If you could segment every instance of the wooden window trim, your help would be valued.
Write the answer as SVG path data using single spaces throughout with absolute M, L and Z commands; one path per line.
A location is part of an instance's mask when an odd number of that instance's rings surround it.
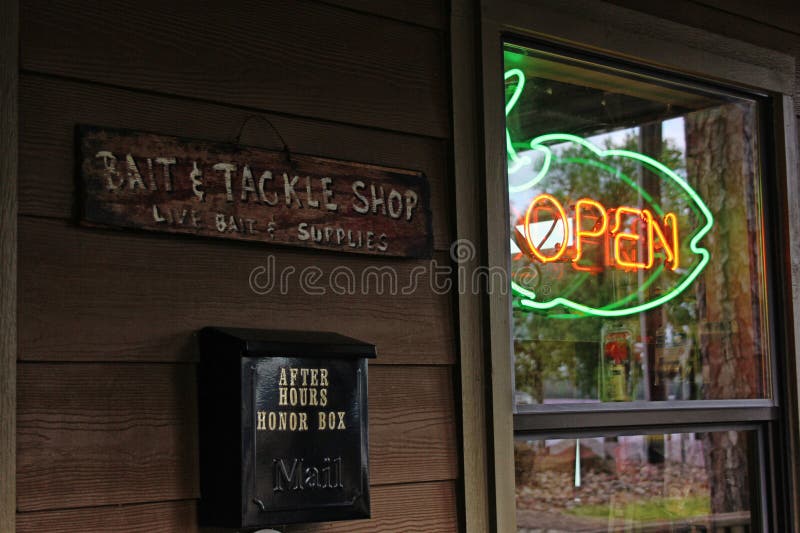
M 506 217 L 487 217 L 486 213 L 504 213 L 508 208 L 504 191 L 505 151 L 502 142 L 502 61 L 500 41 L 502 35 L 526 37 L 594 52 L 646 66 L 770 94 L 774 117 L 775 175 L 786 203 L 782 212 L 788 231 L 776 237 L 789 245 L 790 257 L 777 256 L 779 276 L 773 287 L 784 325 L 778 345 L 786 348 L 776 355 L 776 364 L 786 371 L 777 401 L 785 411 L 785 427 L 768 439 L 783 439 L 783 448 L 792 457 L 799 457 L 798 428 L 798 381 L 800 362 L 794 340 L 800 337 L 800 282 L 795 279 L 800 271 L 800 219 L 792 220 L 788 213 L 800 213 L 800 188 L 798 184 L 798 138 L 791 96 L 794 92 L 794 57 L 617 6 L 581 0 L 565 0 L 555 5 L 521 0 L 481 1 L 479 6 L 467 0 L 451 1 L 451 39 L 455 193 L 457 238 L 473 240 L 485 265 L 509 267 L 504 240 L 486 236 L 506 234 Z M 510 350 L 511 344 L 509 295 L 494 294 L 482 295 L 459 295 L 459 311 L 464 477 L 464 522 L 467 531 L 515 532 L 513 429 Z M 782 482 L 796 494 L 800 488 L 796 464 L 787 469 L 790 478 Z M 770 404 L 753 408 L 754 419 L 772 419 L 776 408 Z M 796 530 L 800 530 L 798 502 L 789 514 Z M 721 408 L 720 415 L 739 417 L 736 406 Z M 585 415 L 571 413 L 574 422 L 587 421 Z M 541 415 L 554 418 L 565 413 L 548 413 Z
M 560 409 L 544 410 L 522 414 L 517 413 L 513 420 L 514 432 L 534 432 L 543 434 L 573 428 L 590 431 L 595 428 L 613 427 L 618 429 L 637 428 L 684 424 L 708 424 L 734 423 L 744 420 L 755 422 L 776 419 L 777 409 L 770 400 L 758 400 L 751 403 L 757 404 L 745 407 L 733 405 L 728 401 L 713 401 L 714 406 L 704 407 L 700 405 L 666 406 L 632 406 L 628 404 L 603 405 L 597 409 Z M 691 403 L 702 404 L 704 401 L 692 402 L 681 402 L 687 404 Z
M 454 201 L 456 207 L 456 231 L 459 239 L 466 239 L 478 245 L 485 241 L 481 216 L 483 199 L 482 170 L 482 136 L 477 104 L 480 99 L 480 52 L 479 35 L 474 31 L 478 17 L 477 3 L 472 0 L 452 0 L 450 21 L 453 134 L 453 171 L 455 178 Z M 490 440 L 491 430 L 487 410 L 490 404 L 490 388 L 487 374 L 488 360 L 485 356 L 485 302 L 481 295 L 469 293 L 458 296 L 461 415 L 463 503 L 461 521 L 466 531 L 487 532 L 494 528 L 490 525 L 493 513 L 491 490 L 493 483 L 490 473 Z M 477 249 L 476 257 L 465 266 L 472 269 L 485 259 L 485 249 Z
M 18 1 L 0 2 L 0 531 L 15 531 L 16 505 L 16 403 L 17 309 L 16 301 L 17 281 L 17 162 L 18 140 L 17 98 L 18 90 L 18 30 L 19 26 Z

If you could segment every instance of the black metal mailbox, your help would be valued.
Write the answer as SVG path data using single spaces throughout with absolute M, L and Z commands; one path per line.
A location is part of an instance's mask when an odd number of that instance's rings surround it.
M 204 328 L 199 334 L 201 362 L 198 375 L 201 487 L 200 518 L 202 524 L 243 529 L 279 524 L 370 518 L 368 451 L 367 359 L 376 357 L 374 346 L 335 333 L 261 330 L 230 328 Z

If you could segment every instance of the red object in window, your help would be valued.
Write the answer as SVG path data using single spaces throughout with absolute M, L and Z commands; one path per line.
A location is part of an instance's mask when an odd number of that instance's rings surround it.
M 620 364 L 629 358 L 629 344 L 625 341 L 610 341 L 605 343 L 604 352 L 606 357 L 613 360 L 615 364 Z

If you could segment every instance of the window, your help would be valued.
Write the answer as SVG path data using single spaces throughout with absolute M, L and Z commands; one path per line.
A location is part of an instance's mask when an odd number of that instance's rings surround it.
M 608 6 L 537 7 L 511 0 L 481 5 L 485 214 L 482 242 L 489 267 L 505 266 L 511 291 L 490 291 L 485 324 L 492 369 L 487 428 L 489 527 L 503 532 L 561 528 L 570 523 L 596 529 L 669 530 L 787 530 L 794 522 L 793 461 L 796 389 L 788 289 L 786 208 L 787 156 L 780 119 L 792 124 L 791 110 L 779 94 L 791 92 L 789 77 L 765 75 L 763 65 L 739 69 L 723 58 L 731 45 L 703 35 L 689 48 L 689 35 L 667 25 L 651 37 L 642 28 L 661 21 Z M 463 357 L 467 525 L 483 519 L 473 505 L 481 474 L 472 476 L 469 462 L 480 445 L 480 410 L 467 409 L 478 357 Z M 457 144 L 461 138 L 459 96 L 465 80 L 454 65 Z M 736 45 L 738 64 L 757 64 L 746 48 Z M 462 351 L 471 335 L 469 318 L 462 318 Z M 459 148 L 456 144 L 456 182 L 470 186 L 459 174 Z M 466 221 L 459 237 L 479 236 Z M 468 190 L 457 196 L 469 206 Z M 617 25 L 614 14 L 629 18 Z M 601 17 L 608 25 L 595 27 Z
M 582 438 L 530 439 L 519 437 L 515 440 L 517 481 L 517 526 L 524 531 L 752 531 L 754 522 L 753 509 L 758 509 L 757 493 L 751 490 L 757 475 L 756 461 L 750 456 L 757 446 L 755 431 L 731 430 L 704 432 L 606 436 Z
M 511 265 L 516 394 L 517 405 L 644 401 L 756 399 L 769 397 L 766 297 L 760 185 L 762 175 L 759 101 L 731 94 L 507 43 L 504 48 Z
M 557 527 L 570 531 L 569 520 L 592 521 L 587 530 L 642 530 L 791 531 L 800 528 L 797 348 L 794 338 L 800 338 L 800 303 L 794 303 L 800 232 L 795 106 L 794 58 L 606 2 L 503 0 L 472 2 L 456 0 L 451 9 L 455 188 L 458 237 L 479 243 L 475 264 L 505 270 L 511 279 L 483 295 L 459 295 L 465 516 L 467 530 L 506 533 Z M 674 480 L 681 475 L 687 482 L 678 490 Z
M 780 205 L 769 165 L 771 101 L 766 94 L 711 83 L 548 43 L 507 36 L 502 41 L 502 78 L 504 90 L 505 210 L 488 211 L 489 217 L 502 219 L 510 277 L 510 367 L 513 398 L 514 493 L 518 531 L 548 530 L 573 531 L 627 528 L 650 531 L 716 530 L 727 527 L 747 531 L 769 530 L 779 499 L 765 480 L 776 478 L 776 459 L 765 443 L 773 437 L 781 415 L 775 393 L 776 303 L 771 297 L 777 212 L 766 212 L 765 205 Z

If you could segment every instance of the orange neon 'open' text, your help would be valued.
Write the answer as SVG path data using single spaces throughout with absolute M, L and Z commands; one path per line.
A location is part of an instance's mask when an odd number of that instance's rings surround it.
M 581 198 L 574 205 L 574 226 L 570 227 L 566 208 L 554 196 L 544 193 L 537 196 L 530 204 L 525 214 L 523 231 L 528 247 L 535 259 L 543 263 L 559 261 L 571 261 L 576 270 L 598 271 L 602 265 L 585 266 L 585 249 L 587 245 L 602 246 L 608 265 L 625 270 L 645 270 L 654 267 L 657 250 L 663 250 L 663 264 L 672 271 L 676 270 L 680 263 L 678 221 L 675 213 L 667 212 L 659 222 L 650 210 L 627 206 L 608 208 L 599 202 L 589 198 Z M 551 232 L 560 227 L 563 233 L 560 243 L 553 254 L 545 254 L 541 248 L 547 236 L 537 243 L 530 226 L 540 222 L 542 212 L 548 212 L 553 226 Z M 574 244 L 568 246 L 571 229 Z

